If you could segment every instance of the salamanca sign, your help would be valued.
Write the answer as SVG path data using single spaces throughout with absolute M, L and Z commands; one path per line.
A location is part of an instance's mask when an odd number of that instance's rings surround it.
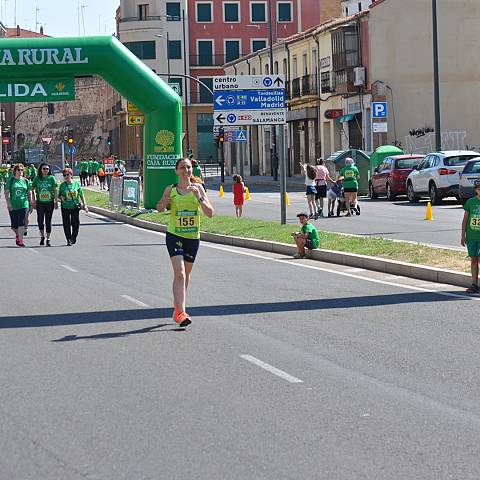
M 60 49 L 56 48 L 22 49 L 0 49 L 0 66 L 30 65 L 58 65 L 81 64 L 89 64 L 89 57 L 82 57 L 82 48 L 66 48 Z

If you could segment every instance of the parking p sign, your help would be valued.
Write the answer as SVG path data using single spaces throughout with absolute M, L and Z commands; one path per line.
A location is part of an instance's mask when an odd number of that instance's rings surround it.
M 372 118 L 387 118 L 388 114 L 388 109 L 387 102 L 372 102 L 371 107 L 372 105 Z

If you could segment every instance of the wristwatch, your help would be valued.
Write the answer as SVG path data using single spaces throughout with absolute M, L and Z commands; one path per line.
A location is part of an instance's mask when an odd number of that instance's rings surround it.
M 206 197 L 202 196 L 198 198 L 198 200 L 200 203 L 204 203 L 202 202 L 206 199 L 204 198 Z

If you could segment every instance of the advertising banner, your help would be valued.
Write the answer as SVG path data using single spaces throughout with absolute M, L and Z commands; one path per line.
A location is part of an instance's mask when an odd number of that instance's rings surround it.
M 75 100 L 75 82 L 73 78 L 64 79 L 34 80 L 20 80 L 10 81 L 0 80 L 0 102 L 49 102 Z
M 140 182 L 138 176 L 126 176 L 126 174 L 123 178 L 123 192 L 122 201 L 123 205 L 128 205 L 134 207 L 138 207 L 140 199 Z

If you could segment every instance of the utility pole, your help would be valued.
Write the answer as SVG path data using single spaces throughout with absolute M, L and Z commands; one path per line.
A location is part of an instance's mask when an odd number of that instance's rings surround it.
M 273 172 L 273 177 L 274 181 L 278 181 L 278 166 L 277 162 L 276 139 L 276 126 L 271 124 L 271 164 Z M 270 75 L 274 75 L 273 66 L 274 68 L 273 55 L 273 29 L 272 12 L 273 14 L 272 0 L 269 0 L 268 3 L 269 37 L 269 41 L 270 71 Z
M 185 120 L 186 132 L 186 139 L 187 153 L 190 149 L 189 124 L 189 103 L 188 86 L 188 82 L 186 78 L 184 78 L 184 88 L 185 110 L 185 114 L 186 122 Z M 182 13 L 182 22 L 183 44 L 183 51 L 184 71 L 184 75 L 187 76 L 187 58 L 186 51 L 187 53 L 186 36 L 185 11 L 183 8 Z
M 433 49 L 434 92 L 435 132 L 435 147 L 436 151 L 440 151 L 442 148 L 441 133 L 440 100 L 439 70 L 438 38 L 437 8 L 437 4 L 436 0 L 432 0 L 432 17 Z

